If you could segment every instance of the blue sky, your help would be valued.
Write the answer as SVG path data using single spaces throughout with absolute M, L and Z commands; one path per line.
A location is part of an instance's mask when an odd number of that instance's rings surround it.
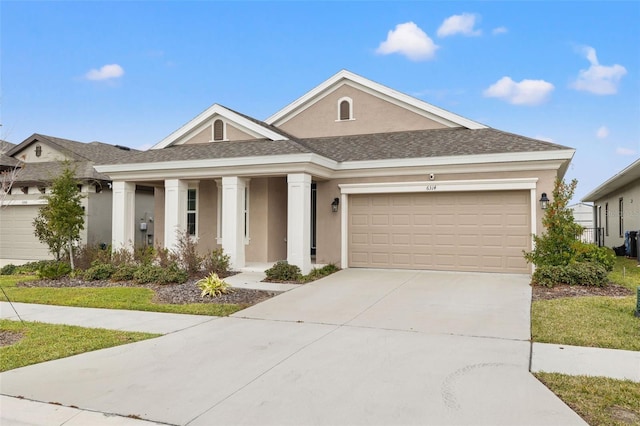
M 578 178 L 577 199 L 640 157 L 640 2 L 601 1 L 531 2 L 297 2 L 127 1 L 42 2 L 0 1 L 1 71 L 0 138 L 19 143 L 34 132 L 88 142 L 95 140 L 145 149 L 153 145 L 211 105 L 217 103 L 263 120 L 342 69 L 347 69 L 372 80 L 497 129 L 547 140 L 578 149 L 566 178 Z

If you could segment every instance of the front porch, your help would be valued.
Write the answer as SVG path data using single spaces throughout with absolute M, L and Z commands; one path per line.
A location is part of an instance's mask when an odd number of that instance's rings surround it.
M 221 247 L 230 258 L 232 269 L 242 271 L 246 269 L 262 272 L 278 260 L 285 260 L 299 267 L 304 275 L 312 269 L 312 251 L 315 235 L 313 223 L 316 217 L 315 205 L 312 201 L 312 175 L 305 173 L 290 173 L 283 176 L 203 176 L 197 179 L 131 180 L 113 180 L 113 206 L 112 247 L 131 249 L 138 233 L 142 233 L 147 244 L 162 248 L 176 249 L 180 234 L 186 233 L 197 242 L 199 252 L 204 253 Z M 135 188 L 137 183 L 154 186 L 154 217 L 135 217 Z

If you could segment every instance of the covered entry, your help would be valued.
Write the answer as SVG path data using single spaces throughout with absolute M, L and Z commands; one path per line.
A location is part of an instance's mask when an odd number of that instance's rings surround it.
M 361 194 L 348 195 L 348 266 L 353 267 L 447 270 L 454 271 L 470 271 L 528 273 L 529 269 L 521 251 L 530 249 L 532 228 L 531 211 L 531 190 L 502 190 L 497 191 L 421 192 Z

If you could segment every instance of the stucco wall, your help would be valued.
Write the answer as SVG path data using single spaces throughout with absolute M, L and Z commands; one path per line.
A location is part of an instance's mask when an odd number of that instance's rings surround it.
M 212 123 L 199 130 L 187 135 L 177 142 L 177 144 L 192 144 L 211 143 L 213 139 L 213 133 L 212 131 L 213 123 Z M 239 129 L 228 122 L 225 123 L 225 141 L 234 141 L 255 139 L 255 137 Z M 217 143 L 222 141 L 216 141 Z
M 624 235 L 625 231 L 636 231 L 640 230 L 640 182 L 634 182 L 619 189 L 596 201 L 594 204 L 600 208 L 601 223 L 597 225 L 605 228 L 604 237 L 604 245 L 608 247 L 616 247 L 624 244 Z M 619 201 L 622 197 L 623 207 L 623 225 L 622 234 L 620 234 L 620 218 Z M 608 202 L 608 234 L 606 223 L 606 205 Z
M 69 158 L 61 152 L 41 142 L 36 142 L 30 144 L 24 149 L 15 154 L 14 157 L 24 162 L 29 163 L 63 161 Z M 36 146 L 40 145 L 42 149 L 40 157 L 36 156 Z
M 198 233 L 198 250 L 202 255 L 218 247 L 217 240 L 217 186 L 214 180 L 201 180 L 198 185 L 198 207 L 197 211 Z
M 112 227 L 112 191 L 107 188 L 103 188 L 101 192 L 97 193 L 94 191 L 87 194 L 86 205 L 86 219 L 85 228 L 87 232 L 86 241 L 88 245 L 94 245 L 103 243 L 110 244 L 112 237 L 111 233 Z
M 348 85 L 344 85 L 279 126 L 285 131 L 298 137 L 316 137 L 349 135 L 442 128 L 446 126 L 360 90 Z M 338 121 L 338 101 L 345 96 L 353 100 L 353 120 L 343 121 Z
M 250 239 L 247 245 L 245 245 L 245 260 L 248 262 L 267 262 L 268 220 L 268 178 L 251 178 L 249 185 L 249 235 Z
M 287 246 L 286 242 L 287 228 L 287 200 L 288 194 L 286 177 L 272 177 L 268 179 L 269 194 L 268 205 L 268 214 L 269 232 L 267 261 L 270 262 L 286 259 L 287 255 Z
M 164 247 L 164 239 L 165 201 L 165 191 L 164 187 L 154 187 L 154 247 Z

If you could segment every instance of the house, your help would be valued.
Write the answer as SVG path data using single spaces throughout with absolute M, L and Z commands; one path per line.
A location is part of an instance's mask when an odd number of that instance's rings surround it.
M 619 247 L 625 244 L 625 234 L 632 231 L 636 232 L 640 230 L 640 158 L 630 165 L 604 182 L 599 186 L 582 198 L 582 202 L 592 202 L 594 206 L 594 212 L 596 227 L 603 228 L 603 245 L 609 247 Z
M 230 256 L 233 268 L 285 259 L 307 273 L 313 264 L 334 263 L 342 267 L 393 268 L 530 273 L 530 267 L 523 258 L 523 250 L 531 250 L 531 234 L 541 230 L 540 195 L 552 192 L 555 178 L 563 176 L 575 152 L 571 148 L 500 131 L 437 107 L 350 72 L 342 70 L 262 122 L 216 103 L 149 149 L 95 168 L 113 179 L 113 245 L 122 246 L 133 239 L 136 224 L 134 188 L 137 184 L 155 188 L 155 242 L 164 247 L 175 247 L 177 231 L 187 231 L 204 251 L 220 247 Z
M 588 243 L 598 243 L 600 237 L 597 230 L 594 225 L 594 209 L 593 205 L 585 203 L 576 203 L 566 207 L 572 211 L 575 223 L 583 227 L 583 231 L 581 235 L 581 241 Z
M 49 184 L 62 170 L 64 160 L 69 160 L 76 171 L 76 176 L 81 182 L 82 205 L 85 211 L 85 228 L 81 235 L 81 242 L 87 244 L 111 243 L 112 203 L 111 183 L 107 175 L 96 172 L 94 165 L 122 160 L 134 152 L 126 148 L 97 142 L 85 143 L 37 134 L 33 134 L 23 142 L 10 148 L 3 157 L 3 164 L 6 163 L 8 172 L 16 170 L 12 179 L 7 179 L 0 190 L 0 264 L 20 264 L 30 261 L 52 258 L 47 246 L 41 243 L 34 234 L 33 223 L 40 207 L 47 202 L 41 196 L 50 193 Z M 153 190 L 142 186 L 136 188 L 136 218 L 153 217 Z M 139 232 L 132 235 L 130 242 L 134 245 L 139 246 L 147 242 L 145 233 Z

